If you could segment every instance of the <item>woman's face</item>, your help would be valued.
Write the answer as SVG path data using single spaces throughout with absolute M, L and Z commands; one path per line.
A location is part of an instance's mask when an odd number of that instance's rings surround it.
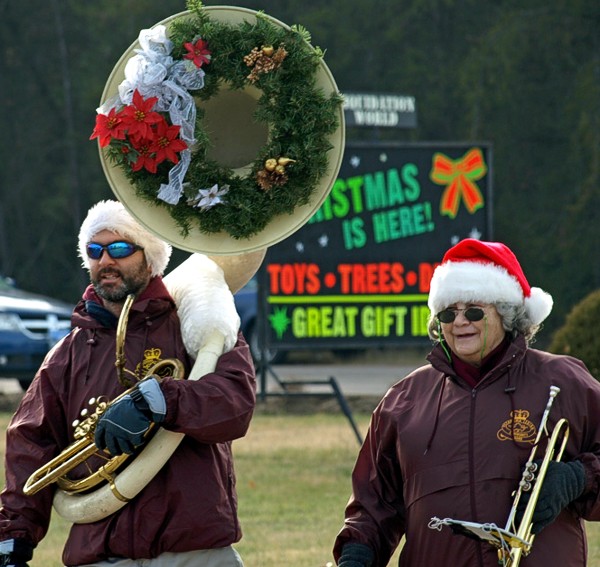
M 505 335 L 501 318 L 494 306 L 488 304 L 456 303 L 446 309 L 455 313 L 454 321 L 449 323 L 440 322 L 442 333 L 447 344 L 453 353 L 460 359 L 475 366 L 479 366 L 482 360 L 501 343 Z M 483 318 L 478 321 L 471 321 L 465 315 L 465 310 L 471 307 L 476 307 L 482 309 L 484 313 Z

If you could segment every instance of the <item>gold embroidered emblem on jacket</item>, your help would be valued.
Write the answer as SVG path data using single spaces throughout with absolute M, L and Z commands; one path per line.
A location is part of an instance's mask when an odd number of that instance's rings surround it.
M 497 434 L 497 438 L 501 441 L 509 441 L 514 439 L 516 442 L 534 444 L 537 434 L 537 427 L 529 419 L 530 411 L 519 409 L 510 412 L 511 418 L 503 422 L 501 427 Z

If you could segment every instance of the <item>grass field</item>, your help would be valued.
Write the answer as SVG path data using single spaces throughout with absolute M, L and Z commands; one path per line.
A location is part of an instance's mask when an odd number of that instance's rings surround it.
M 234 445 L 236 455 L 240 517 L 245 536 L 236 547 L 241 554 L 247 567 L 325 567 L 332 561 L 331 548 L 337 532 L 342 524 L 344 507 L 350 492 L 350 474 L 358 448 L 357 441 L 346 419 L 339 413 L 299 415 L 268 415 L 258 412 L 254 418 L 249 434 Z M 38 547 L 29 567 L 63 567 L 60 558 L 62 546 L 69 526 L 59 517 L 54 516 L 48 535 Z M 589 524 L 588 529 L 590 541 L 590 556 L 589 567 L 600 567 L 600 524 Z M 355 415 L 359 429 L 364 432 L 368 424 L 368 414 Z M 0 414 L 0 428 L 3 433 L 9 418 L 9 414 Z M 4 454 L 4 435 L 2 434 L 0 450 Z M 397 565 L 397 553 L 389 565 Z

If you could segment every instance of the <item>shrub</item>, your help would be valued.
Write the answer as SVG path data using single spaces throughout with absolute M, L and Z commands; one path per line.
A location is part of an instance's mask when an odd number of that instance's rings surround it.
M 596 290 L 585 297 L 582 301 L 575 305 L 567 317 L 564 325 L 554 333 L 549 349 L 553 353 L 571 355 L 583 361 L 587 366 L 589 370 L 596 378 L 600 380 L 600 334 L 594 332 L 600 319 L 600 290 Z

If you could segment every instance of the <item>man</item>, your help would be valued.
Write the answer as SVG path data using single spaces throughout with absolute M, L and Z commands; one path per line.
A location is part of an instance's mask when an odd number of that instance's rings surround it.
M 223 278 L 219 268 L 207 259 L 215 274 L 199 274 L 198 286 L 205 285 L 208 298 L 205 305 L 195 305 L 202 320 L 180 320 L 173 298 L 162 279 L 172 248 L 141 227 L 117 201 L 104 201 L 91 208 L 79 231 L 79 252 L 92 280 L 73 312 L 73 331 L 49 353 L 18 408 L 7 431 L 6 482 L 0 512 L 0 564 L 24 566 L 48 529 L 54 489 L 50 486 L 29 497 L 23 494 L 23 487 L 30 475 L 73 442 L 73 423 L 90 398 L 102 395 L 112 400 L 127 388 L 119 382 L 115 366 L 115 345 L 117 322 L 128 294 L 136 295 L 127 319 L 125 347 L 125 376 L 140 380 L 155 361 L 174 358 L 182 361 L 188 374 L 194 359 L 184 348 L 194 337 L 185 336 L 209 319 L 226 331 L 226 351 L 219 359 L 215 369 L 198 380 L 150 379 L 136 385 L 131 394 L 114 403 L 98 422 L 95 443 L 112 454 L 131 453 L 144 442 L 144 435 L 152 422 L 186 436 L 166 464 L 132 501 L 107 518 L 91 523 L 73 525 L 64 548 L 63 560 L 66 566 L 230 567 L 243 565 L 232 545 L 242 537 L 238 519 L 231 442 L 245 435 L 255 406 L 255 373 L 248 346 L 238 329 L 240 323 L 228 288 L 222 298 L 214 293 Z

